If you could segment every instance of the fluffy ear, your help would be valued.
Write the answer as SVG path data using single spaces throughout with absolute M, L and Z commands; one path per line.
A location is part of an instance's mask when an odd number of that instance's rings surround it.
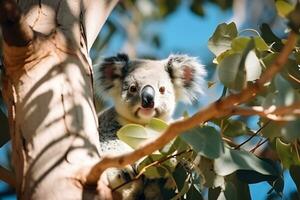
M 95 76 L 94 74 L 95 80 L 95 86 L 96 94 L 101 97 L 108 94 L 113 90 L 117 83 L 116 80 L 118 80 L 122 79 L 122 76 L 125 72 L 127 68 L 129 60 L 128 56 L 125 54 L 117 54 L 117 56 L 109 57 L 104 59 L 100 64 L 95 66 Z
M 196 57 L 190 57 L 186 55 L 170 55 L 167 59 L 166 69 L 170 76 L 174 85 L 177 100 L 181 100 L 185 102 L 191 103 L 197 99 L 203 92 L 205 81 L 204 79 L 207 73 L 203 65 L 201 65 Z

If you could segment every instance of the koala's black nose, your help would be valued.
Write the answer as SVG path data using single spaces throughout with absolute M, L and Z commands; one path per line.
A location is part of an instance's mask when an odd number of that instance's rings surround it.
M 153 108 L 154 106 L 154 102 L 155 92 L 153 87 L 149 85 L 146 85 L 142 90 L 141 95 L 142 103 L 142 107 L 145 108 Z

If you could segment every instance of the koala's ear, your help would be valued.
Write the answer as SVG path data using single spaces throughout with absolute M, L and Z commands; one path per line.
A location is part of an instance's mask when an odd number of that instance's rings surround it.
M 96 90 L 96 94 L 100 96 L 103 96 L 103 94 L 108 94 L 116 85 L 116 80 L 120 80 L 126 72 L 125 72 L 127 68 L 129 60 L 128 56 L 125 54 L 117 54 L 117 56 L 105 58 L 100 64 L 95 66 L 95 76 L 94 74 L 95 80 Z
M 205 80 L 204 79 L 207 73 L 203 65 L 201 65 L 196 57 L 190 57 L 186 55 L 170 55 L 167 59 L 166 70 L 169 74 L 174 85 L 175 90 L 176 94 L 176 99 L 186 102 L 191 103 L 197 99 L 200 95 L 204 93 Z

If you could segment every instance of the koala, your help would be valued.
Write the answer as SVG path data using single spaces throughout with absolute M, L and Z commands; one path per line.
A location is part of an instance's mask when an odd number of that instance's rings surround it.
M 105 58 L 95 70 L 96 94 L 102 97 L 110 97 L 113 101 L 113 106 L 100 113 L 98 117 L 99 121 L 99 127 L 100 149 L 102 154 L 109 154 L 113 153 L 118 154 L 131 151 L 133 149 L 117 138 L 116 132 L 124 125 L 131 123 L 145 125 L 149 123 L 152 118 L 158 118 L 170 123 L 177 102 L 182 101 L 186 103 L 191 103 L 197 99 L 203 93 L 204 79 L 206 72 L 204 68 L 195 57 L 190 57 L 186 55 L 171 55 L 167 58 L 162 60 L 131 59 L 125 54 L 118 54 L 117 56 Z M 124 170 L 109 170 L 107 173 L 109 183 L 112 188 L 116 186 L 116 182 L 122 182 L 127 181 L 134 176 L 134 165 L 133 169 L 129 169 L 132 173 L 125 172 Z M 122 199 L 138 199 L 136 195 L 141 195 L 140 192 L 143 191 L 141 182 L 134 184 L 130 184 L 130 188 L 123 189 Z M 147 194 L 143 199 L 153 199 L 153 195 L 147 198 Z M 121 179 L 124 181 L 117 181 L 114 179 Z M 139 191 L 132 195 L 133 191 Z M 155 199 L 160 199 L 157 195 Z

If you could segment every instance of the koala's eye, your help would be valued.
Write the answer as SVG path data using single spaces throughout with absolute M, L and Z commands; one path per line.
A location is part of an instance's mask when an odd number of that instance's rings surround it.
M 136 93 L 137 91 L 137 87 L 135 85 L 131 85 L 129 89 L 129 92 L 132 93 Z
M 162 94 L 166 93 L 165 92 L 165 86 L 164 88 L 163 86 L 159 88 L 159 92 Z

